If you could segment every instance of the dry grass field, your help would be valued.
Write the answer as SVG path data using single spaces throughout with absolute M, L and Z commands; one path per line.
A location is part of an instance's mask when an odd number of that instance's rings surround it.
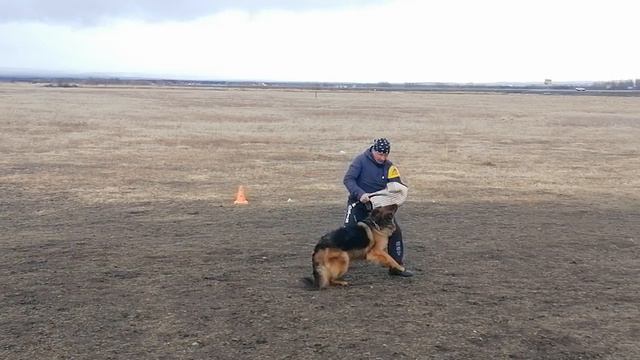
M 314 91 L 102 87 L 61 89 L 29 84 L 0 84 L 0 359 L 639 359 L 640 351 L 640 102 L 638 97 L 501 94 Z M 320 235 L 340 225 L 347 197 L 341 179 L 352 158 L 380 135 L 392 140 L 392 158 L 410 188 L 409 199 L 397 215 L 404 231 L 408 266 L 418 274 L 412 279 L 390 278 L 382 268 L 362 263 L 353 265 L 347 277 L 352 286 L 318 292 L 303 288 L 298 279 L 311 273 L 310 254 Z M 250 205 L 232 205 L 238 185 L 245 186 Z

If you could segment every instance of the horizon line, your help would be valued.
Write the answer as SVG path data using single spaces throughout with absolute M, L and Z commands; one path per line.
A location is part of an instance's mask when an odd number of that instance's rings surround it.
M 471 81 L 390 81 L 381 80 L 379 81 L 344 81 L 338 80 L 334 81 L 316 80 L 284 80 L 262 79 L 243 79 L 233 78 L 179 75 L 165 74 L 155 74 L 128 72 L 88 71 L 42 70 L 4 67 L 0 67 L 0 78 L 20 78 L 31 79 L 45 77 L 43 78 L 58 79 L 66 78 L 79 79 L 88 79 L 95 78 L 102 79 L 145 80 L 183 81 L 230 82 L 250 82 L 273 83 L 315 83 L 338 84 L 459 84 L 545 84 L 548 82 L 551 84 L 577 84 L 624 81 L 640 81 L 640 75 L 623 79 L 591 80 L 559 80 L 555 81 L 549 78 L 541 80 L 513 80 Z

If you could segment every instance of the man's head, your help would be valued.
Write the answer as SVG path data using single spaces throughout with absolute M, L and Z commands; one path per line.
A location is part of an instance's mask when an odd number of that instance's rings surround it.
M 375 161 L 380 164 L 384 163 L 387 159 L 390 152 L 390 142 L 385 138 L 374 139 L 373 147 L 372 145 L 371 149 L 372 155 Z

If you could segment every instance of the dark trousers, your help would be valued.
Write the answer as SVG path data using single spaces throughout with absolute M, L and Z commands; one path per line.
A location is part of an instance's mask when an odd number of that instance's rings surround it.
M 359 202 L 352 203 L 348 203 L 347 206 L 344 222 L 344 227 L 356 226 L 358 222 L 363 220 L 368 216 L 371 211 L 367 205 Z M 388 246 L 388 252 L 390 256 L 400 264 L 403 264 L 403 255 L 404 257 L 402 234 L 401 229 L 396 219 L 395 223 L 396 225 L 396 231 L 390 236 Z

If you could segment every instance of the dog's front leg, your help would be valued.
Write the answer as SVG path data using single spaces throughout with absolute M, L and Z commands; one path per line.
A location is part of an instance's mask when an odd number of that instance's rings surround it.
M 400 271 L 405 271 L 404 267 L 396 262 L 387 252 L 375 249 L 366 254 L 366 260 L 373 262 L 378 263 L 386 267 L 391 268 L 397 269 Z

